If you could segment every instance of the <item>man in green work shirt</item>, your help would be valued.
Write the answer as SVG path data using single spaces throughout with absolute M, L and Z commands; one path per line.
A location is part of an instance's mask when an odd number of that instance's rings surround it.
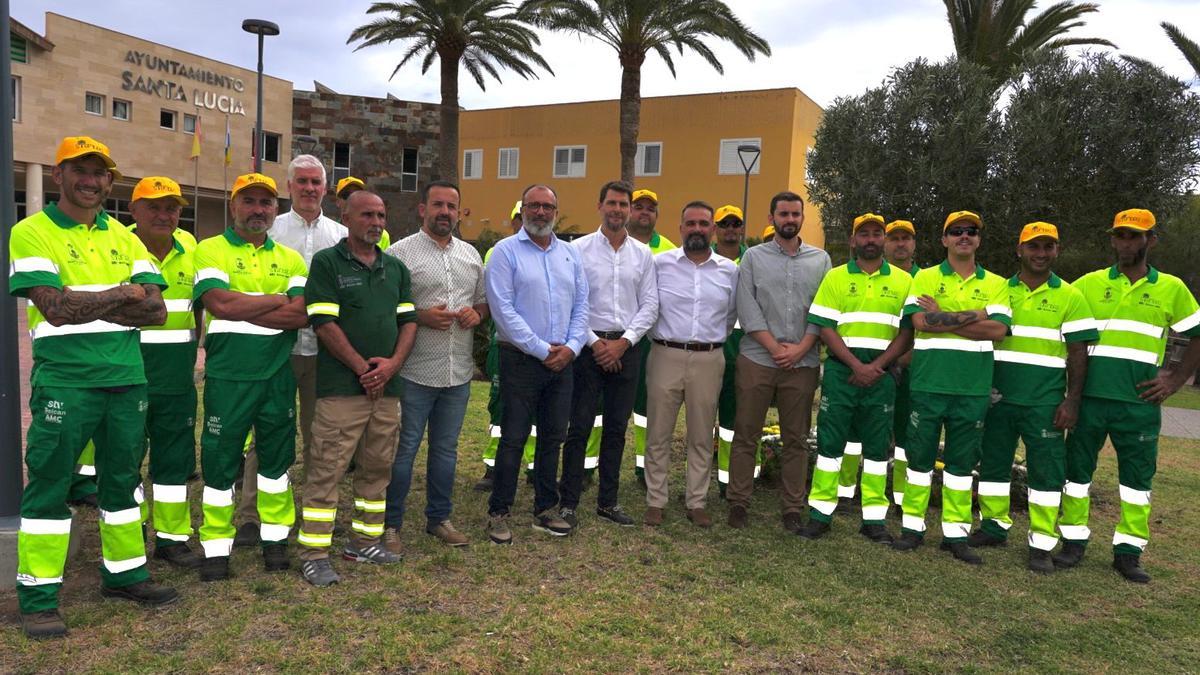
M 1200 306 L 1182 281 L 1147 264 L 1147 253 L 1158 241 L 1153 213 L 1143 209 L 1130 209 L 1116 214 L 1110 236 L 1117 260 L 1116 265 L 1084 275 L 1073 285 L 1082 292 L 1099 326 L 1099 340 L 1089 348 L 1088 371 L 1078 422 L 1067 440 L 1066 475 L 1059 526 L 1065 545 L 1052 560 L 1057 567 L 1074 567 L 1082 560 L 1091 531 L 1088 526 L 1090 500 L 1088 494 L 1098 456 L 1107 436 L 1117 454 L 1121 515 L 1113 536 L 1114 568 L 1128 580 L 1145 584 L 1151 578 L 1140 565 L 1140 556 L 1149 541 L 1150 490 L 1156 469 L 1158 437 L 1161 425 L 1161 403 L 1180 388 L 1200 362 Z M 1192 338 L 1176 370 L 1161 370 L 1169 329 Z
M 628 234 L 638 241 L 649 246 L 654 256 L 677 247 L 674 243 L 656 231 L 659 200 L 657 193 L 647 189 L 638 189 L 633 192 L 631 207 L 631 217 L 627 227 Z M 647 361 L 650 351 L 651 340 L 642 340 L 638 345 L 641 360 L 638 384 L 636 392 L 632 418 L 635 461 L 635 474 L 640 484 L 645 487 L 644 473 L 647 419 L 647 398 L 646 381 Z
M 722 386 L 718 400 L 717 451 L 718 486 L 720 494 L 724 498 L 729 481 L 729 465 L 731 444 L 733 440 L 736 415 L 736 365 L 740 342 L 745 333 L 736 322 L 733 330 L 724 345 L 725 363 Z M 744 243 L 745 228 L 743 211 L 735 205 L 725 205 L 718 208 L 713 217 L 717 227 L 716 242 L 712 245 L 713 251 L 739 264 L 747 248 Z M 755 479 L 759 475 L 761 468 L 761 457 L 756 456 Z
M 187 545 L 192 532 L 186 482 L 195 469 L 195 422 L 197 402 L 194 374 L 197 352 L 196 320 L 192 302 L 195 238 L 178 228 L 181 209 L 187 204 L 177 183 L 168 177 L 146 177 L 134 187 L 130 209 L 135 222 L 132 229 L 153 257 L 167 284 L 163 294 L 168 316 L 164 325 L 142 327 L 140 339 L 147 380 L 149 403 L 146 422 L 146 434 L 149 446 L 149 473 L 152 483 L 152 516 L 156 534 L 154 557 L 183 568 L 198 568 L 201 559 Z
M 1057 543 L 1055 532 L 1065 472 L 1065 432 L 1075 426 L 1087 370 L 1086 345 L 1098 337 L 1089 307 L 1081 292 L 1061 280 L 1051 270 L 1060 248 L 1057 227 L 1041 221 L 1024 226 L 1018 243 L 1019 272 L 1008 280 L 1012 318 L 1011 334 L 995 348 L 993 385 L 1001 399 L 990 408 L 985 421 L 978 489 L 982 526 L 967 539 L 971 547 L 1004 545 L 1012 522 L 1009 514 L 1012 466 L 1019 439 L 1025 447 L 1030 525 L 1028 536 L 1030 571 L 1053 573 L 1050 553 Z
M 939 265 L 922 270 L 915 277 L 904 310 L 916 330 L 912 374 L 913 409 L 909 425 L 907 485 L 903 500 L 902 535 L 892 546 L 898 550 L 912 550 L 922 545 L 934 465 L 943 426 L 945 431 L 942 501 L 942 549 L 951 552 L 957 560 L 977 565 L 983 561 L 967 544 L 972 518 L 972 474 L 979 459 L 983 423 L 989 405 L 993 365 L 993 343 L 1003 339 L 1012 320 L 1006 279 L 987 271 L 975 262 L 983 225 L 979 215 L 966 210 L 951 213 L 944 222 L 942 241 L 948 257 Z
M 912 350 L 899 357 L 893 365 L 893 372 L 900 372 L 896 392 L 893 427 L 892 502 L 898 509 L 902 504 L 907 469 L 907 431 L 908 419 L 911 412 L 911 397 L 910 393 Z M 914 277 L 921 270 L 915 261 L 915 226 L 911 221 L 899 219 L 889 222 L 885 227 L 884 257 L 891 266 L 904 270 Z M 847 475 L 843 463 L 843 476 Z
M 200 568 L 201 581 L 226 580 L 229 576 L 229 558 L 235 535 L 233 489 L 248 433 L 253 427 L 258 458 L 257 497 L 262 551 L 267 572 L 289 569 L 286 540 L 296 516 L 288 470 L 295 458 L 295 379 L 289 359 L 298 328 L 307 323 L 303 295 L 307 272 L 301 254 L 276 242 L 266 234 L 277 213 L 277 190 L 273 178 L 252 172 L 236 179 L 229 204 L 234 224 L 223 233 L 200 242 L 194 255 L 195 279 L 192 297 L 206 309 L 204 418 L 201 461 L 205 484 L 202 501 L 204 519 L 199 535 L 205 558 Z
M 798 534 L 810 540 L 827 534 L 838 501 L 843 450 L 851 436 L 859 439 L 863 461 L 861 497 L 862 513 L 861 534 L 874 542 L 891 544 L 892 538 L 884 525 L 889 503 L 886 491 L 888 454 L 891 443 L 892 419 L 896 382 L 887 372 L 890 365 L 911 348 L 912 330 L 908 322 L 901 326 L 902 311 L 913 281 L 907 272 L 883 260 L 884 218 L 869 212 L 854 219 L 850 243 L 855 259 L 834 269 L 825 276 L 809 310 L 809 323 L 820 327 L 820 337 L 828 352 L 823 378 L 818 419 L 818 456 L 809 497 L 810 519 Z
M 140 510 L 134 496 L 140 477 L 147 404 L 146 380 L 136 327 L 163 323 L 167 315 L 160 291 L 167 286 L 140 240 L 102 212 L 103 200 L 118 172 L 106 146 L 90 137 L 65 137 L 58 148 L 52 176 L 63 198 L 13 226 L 10 237 L 9 293 L 28 299 L 27 312 L 33 352 L 30 404 L 31 418 L 25 455 L 27 478 L 21 501 L 21 520 L 17 541 L 17 595 L 23 631 L 30 639 L 64 636 L 68 629 L 58 609 L 58 592 L 62 585 L 72 522 L 67 497 L 76 461 L 89 439 L 95 440 L 101 546 L 101 595 L 161 606 L 179 598 L 175 590 L 151 582 L 147 570 Z

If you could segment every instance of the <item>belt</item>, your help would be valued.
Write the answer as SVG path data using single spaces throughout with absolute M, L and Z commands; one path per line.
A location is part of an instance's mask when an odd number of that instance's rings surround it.
M 723 348 L 723 343 L 703 343 L 693 342 L 683 343 L 657 339 L 651 340 L 659 345 L 691 352 L 707 352 Z
M 624 335 L 624 331 L 602 331 L 594 330 L 593 333 L 599 338 L 607 340 L 616 340 L 622 338 Z

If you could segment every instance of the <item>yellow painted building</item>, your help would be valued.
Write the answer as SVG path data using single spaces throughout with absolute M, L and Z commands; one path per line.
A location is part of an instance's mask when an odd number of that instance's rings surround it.
M 635 186 L 656 191 L 661 198 L 658 231 L 678 243 L 679 210 L 689 201 L 699 199 L 714 205 L 742 204 L 745 175 L 737 153 L 738 145 L 758 145 L 762 152 L 749 180 L 747 237 L 760 237 L 767 220 L 770 197 L 782 190 L 792 190 L 806 198 L 806 158 L 823 110 L 799 89 L 779 89 L 643 98 Z M 598 225 L 597 207 L 599 186 L 620 176 L 618 100 L 465 111 L 460 116 L 460 181 L 464 206 L 470 209 L 461 224 L 463 238 L 474 239 L 487 229 L 507 235 L 507 216 L 524 188 L 533 183 L 548 183 L 559 193 L 560 232 L 592 232 Z M 825 245 L 818 209 L 807 203 L 802 237 L 808 244 Z

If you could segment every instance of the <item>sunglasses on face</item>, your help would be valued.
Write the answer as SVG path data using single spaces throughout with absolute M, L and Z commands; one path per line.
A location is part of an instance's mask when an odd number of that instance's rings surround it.
M 978 236 L 980 231 L 978 227 L 970 226 L 972 227 L 953 227 L 947 230 L 946 234 L 951 237 L 957 237 L 965 235 L 973 237 Z
M 721 221 L 716 224 L 718 228 L 723 229 L 734 229 L 742 227 L 742 222 L 736 220 L 730 219 L 726 219 Z

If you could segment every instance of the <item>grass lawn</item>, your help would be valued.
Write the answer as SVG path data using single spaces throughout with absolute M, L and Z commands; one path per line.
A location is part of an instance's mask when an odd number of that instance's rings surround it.
M 1179 391 L 1164 402 L 1163 406 L 1200 410 L 1200 387 L 1194 386 L 1189 384 L 1182 387 Z
M 678 452 L 667 523 L 661 529 L 615 528 L 583 508 L 579 532 L 556 541 L 529 528 L 530 487 L 520 484 L 514 546 L 492 547 L 482 532 L 487 496 L 469 489 L 480 473 L 479 452 L 486 435 L 485 386 L 476 385 L 460 451 L 455 522 L 473 538 L 469 549 L 450 550 L 423 533 L 424 485 L 415 483 L 405 528 L 406 560 L 393 568 L 373 568 L 335 560 L 344 582 L 329 589 L 312 589 L 297 573 L 265 574 L 257 551 L 236 550 L 230 582 L 200 585 L 195 576 L 151 563 L 155 578 L 178 586 L 185 597 L 174 606 L 152 611 L 98 596 L 96 513 L 86 511 L 83 551 L 69 566 L 62 601 L 72 634 L 65 640 L 34 645 L 20 634 L 13 590 L 0 591 L 0 670 L 7 672 L 174 671 L 194 672 L 509 671 L 970 671 L 1181 672 L 1199 665 L 1200 549 L 1193 538 L 1200 524 L 1193 496 L 1200 491 L 1200 442 L 1170 439 L 1161 443 L 1151 546 L 1143 561 L 1155 580 L 1148 586 L 1129 585 L 1110 569 L 1109 539 L 1119 511 L 1114 457 L 1105 451 L 1093 488 L 1094 543 L 1082 567 L 1043 578 L 1025 571 L 1025 516 L 1019 513 L 1008 548 L 986 550 L 984 567 L 969 567 L 938 551 L 936 512 L 926 546 L 911 554 L 893 552 L 860 538 L 854 517 L 838 517 L 829 538 L 812 544 L 781 531 L 775 490 L 756 491 L 749 529 L 737 533 L 723 525 L 726 509 L 711 492 L 717 527 L 705 532 L 687 523 L 679 500 L 683 458 Z M 645 504 L 627 457 L 621 501 L 640 520 Z

